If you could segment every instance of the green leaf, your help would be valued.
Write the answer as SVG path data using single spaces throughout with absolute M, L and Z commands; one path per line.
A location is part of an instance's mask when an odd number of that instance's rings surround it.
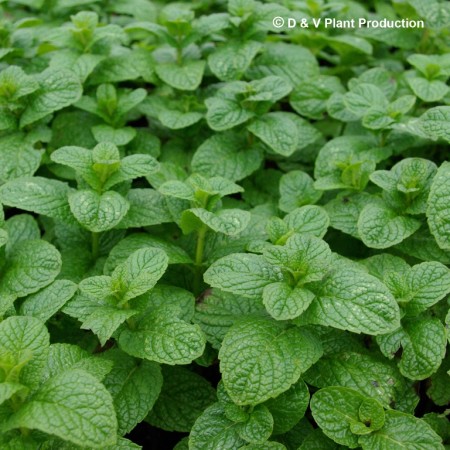
M 303 440 L 301 445 L 298 450 L 341 450 L 345 448 L 336 443 L 325 435 L 320 428 L 315 428 L 317 429 L 311 431 Z
M 130 205 L 127 213 L 121 221 L 116 227 L 121 229 L 126 228 L 136 228 L 161 224 L 173 221 L 173 217 L 168 207 L 165 199 L 163 195 L 153 189 L 131 189 L 126 196 L 126 199 Z
M 116 266 L 125 261 L 131 254 L 140 249 L 149 247 L 160 249 L 165 252 L 168 257 L 168 264 L 177 264 L 190 263 L 193 261 L 184 250 L 173 243 L 165 240 L 153 235 L 142 233 L 135 233 L 129 235 L 124 238 L 111 250 L 105 263 L 104 273 L 110 274 L 114 270 Z
M 233 236 L 238 234 L 245 230 L 249 223 L 251 218 L 250 212 L 238 209 L 224 209 L 214 213 L 202 208 L 194 208 L 183 212 L 181 219 L 180 225 L 184 233 L 187 234 L 197 229 L 197 222 L 199 221 L 207 226 L 215 232 L 222 233 L 229 236 Z
M 125 157 L 121 161 L 120 168 L 110 176 L 103 186 L 103 189 L 108 189 L 123 181 L 130 180 L 141 177 L 147 176 L 158 171 L 159 169 L 159 165 L 155 158 L 149 155 L 140 154 L 136 154 Z
M 444 446 L 442 444 L 441 439 L 426 422 L 411 415 L 402 413 L 397 411 L 390 410 L 385 412 L 385 425 L 381 429 L 370 434 L 359 438 L 359 442 L 362 446 L 364 450 L 389 450 L 393 448 L 405 448 L 413 450 L 443 450 Z
M 177 130 L 186 128 L 197 123 L 202 119 L 204 115 L 202 113 L 193 111 L 187 112 L 166 109 L 162 110 L 158 113 L 158 118 L 161 123 L 166 127 L 173 130 Z
M 325 209 L 329 216 L 331 226 L 336 229 L 341 231 L 354 237 L 359 237 L 357 227 L 358 219 L 363 208 L 369 204 L 373 204 L 384 205 L 383 201 L 378 197 L 373 196 L 365 192 L 355 193 L 350 193 L 348 191 L 340 193 L 332 200 L 325 205 Z
M 103 347 L 120 325 L 121 325 L 128 319 L 138 313 L 138 310 L 128 309 L 119 309 L 118 307 L 105 304 L 98 304 L 92 303 L 92 311 L 86 313 L 80 328 L 86 330 L 91 330 L 98 338 L 102 347 Z
M 450 142 L 450 127 L 449 123 L 450 113 L 450 106 L 438 106 L 428 110 L 420 116 L 418 120 L 414 122 L 414 128 L 417 128 L 420 133 L 434 141 L 441 139 L 447 142 Z
M 9 382 L 2 382 L 0 385 L 0 406 L 6 401 L 10 399 L 15 395 L 18 394 L 20 395 L 21 393 L 26 395 L 27 393 L 27 388 L 23 385 L 19 383 Z
M 67 196 L 72 191 L 67 184 L 59 181 L 41 177 L 22 177 L 8 182 L 0 187 L 0 199 L 3 204 L 57 219 L 65 221 L 70 220 L 71 215 Z
M 217 50 L 208 57 L 208 64 L 212 72 L 222 81 L 229 81 L 240 78 L 248 68 L 256 55 L 262 47 L 261 43 L 249 40 L 242 42 L 237 41 L 227 42 L 224 46 L 217 48 Z
M 279 206 L 282 211 L 286 212 L 290 212 L 299 207 L 310 204 L 316 203 L 322 197 L 322 192 L 315 189 L 313 185 L 314 181 L 306 172 L 293 170 L 282 176 L 280 180 L 280 197 Z
M 62 373 L 69 369 L 81 369 L 91 374 L 100 381 L 104 379 L 105 375 L 110 372 L 112 366 L 111 362 L 92 355 L 76 345 L 58 343 L 50 345 L 49 349 L 47 363 L 44 372 L 43 379 L 46 380 Z
M 259 78 L 275 75 L 296 86 L 303 80 L 312 79 L 319 75 L 319 67 L 316 59 L 309 49 L 293 44 L 281 42 L 266 42 L 263 53 L 259 56 L 255 60 L 247 73 L 248 77 Z M 279 9 L 275 12 L 279 13 Z
M 81 147 L 73 146 L 65 146 L 53 151 L 50 157 L 53 161 L 59 164 L 62 164 L 72 168 L 81 175 L 88 181 L 90 181 L 92 177 L 95 177 L 92 167 L 93 161 L 92 151 L 86 149 Z
M 369 205 L 363 207 L 358 220 L 358 233 L 364 244 L 371 248 L 382 249 L 390 247 L 401 242 L 419 229 L 421 224 L 419 220 L 397 214 L 396 212 L 388 207 L 379 205 Z
M 183 367 L 175 366 L 163 366 L 162 370 L 164 380 L 161 393 L 155 405 L 147 417 L 147 421 L 154 426 L 170 431 L 189 432 L 197 419 L 203 412 L 209 406 L 216 401 L 216 395 L 215 391 L 205 379 L 196 373 Z
M 230 328 L 223 341 L 222 346 L 219 352 L 220 366 L 225 387 L 233 401 L 240 405 L 257 404 L 276 396 L 289 389 L 292 384 L 296 383 L 302 373 L 321 357 L 322 351 L 319 342 L 310 335 L 297 328 L 287 328 L 282 324 L 265 318 L 249 317 L 237 323 Z M 266 350 L 261 353 L 261 347 Z
M 278 442 L 271 441 L 267 441 L 261 444 L 250 444 L 243 447 L 240 447 L 240 450 L 286 450 L 286 447 L 282 444 Z
M 296 112 L 301 115 L 313 119 L 322 119 L 325 112 L 328 98 L 334 93 L 344 93 L 345 91 L 338 77 L 324 75 L 320 75 L 313 78 L 302 80 L 291 94 L 289 103 Z
M 254 298 L 260 297 L 265 286 L 271 283 L 284 280 L 280 268 L 275 268 L 264 260 L 261 256 L 250 254 L 242 254 L 236 253 L 231 255 L 223 257 L 211 265 L 204 274 L 204 281 L 212 286 L 228 292 L 239 294 L 245 297 Z
M 138 320 L 135 330 L 126 329 L 119 335 L 119 344 L 122 349 L 130 355 L 149 360 L 171 365 L 188 364 L 203 354 L 205 343 L 205 338 L 199 326 L 189 324 L 177 317 L 180 311 L 178 307 L 168 306 L 163 306 L 156 309 L 147 315 Z
M 11 65 L 0 72 L 0 98 L 2 97 L 7 101 L 14 101 L 22 97 L 30 94 L 36 91 L 39 87 L 38 83 L 34 79 L 33 77 L 28 75 L 18 66 Z
M 214 288 L 212 292 L 204 296 L 203 301 L 197 304 L 194 318 L 194 322 L 199 324 L 206 335 L 208 340 L 215 349 L 220 349 L 222 341 L 229 328 L 238 320 L 243 316 L 264 310 L 264 306 L 258 302 L 248 298 L 238 295 L 222 292 Z
M 403 324 L 404 333 L 401 342 L 403 349 L 401 360 L 399 364 L 399 368 L 403 375 L 414 380 L 421 380 L 427 378 L 435 372 L 439 367 L 445 355 L 446 345 L 446 337 L 445 330 L 441 322 L 436 318 L 428 318 L 420 317 L 419 319 L 408 321 Z
M 304 415 L 308 406 L 310 397 L 307 385 L 300 379 L 298 382 L 291 386 L 291 388 L 276 397 L 265 402 L 264 404 L 269 410 L 274 419 L 273 434 L 276 435 L 284 434 L 293 428 L 300 420 Z
M 295 122 L 291 119 L 291 115 L 287 113 L 273 112 L 275 113 L 269 113 L 255 120 L 248 126 L 248 130 L 263 141 L 267 145 L 276 153 L 285 156 L 290 156 L 297 148 L 300 136 Z
M 424 311 L 435 304 L 443 298 L 450 292 L 450 272 L 448 268 L 439 262 L 425 262 L 414 266 L 405 274 L 405 278 L 407 288 L 405 292 L 400 292 L 398 300 L 402 303 L 408 314 L 412 314 L 416 315 Z
M 55 435 L 76 445 L 97 447 L 114 444 L 116 440 L 117 422 L 111 397 L 104 387 L 95 377 L 79 369 L 64 372 L 50 379 L 38 390 L 36 394 L 5 422 L 2 427 L 4 431 L 22 427 L 32 429 Z
M 222 134 L 216 134 L 202 143 L 195 153 L 192 160 L 192 170 L 206 176 L 220 176 L 233 181 L 237 181 L 247 177 L 257 170 L 260 166 L 263 160 L 263 152 L 260 146 L 254 145 L 249 148 L 248 143 L 241 135 L 233 133 L 224 133 Z
M 427 217 L 430 230 L 440 248 L 446 250 L 450 250 L 450 184 L 450 162 L 444 162 L 438 170 L 436 175 L 433 180 L 428 200 Z
M 387 202 L 395 208 L 403 210 L 409 214 L 422 214 L 426 212 L 428 196 L 432 180 L 436 174 L 437 168 L 433 162 L 420 158 L 405 158 L 393 166 L 390 171 L 381 170 L 373 172 L 370 176 L 371 181 L 378 185 L 384 190 L 383 197 Z
M 388 103 L 384 94 L 378 87 L 372 84 L 362 83 L 352 88 L 351 91 L 344 95 L 344 103 L 350 112 L 356 116 L 361 117 L 370 109 L 374 107 L 387 107 Z
M 32 317 L 27 317 L 13 316 L 3 320 L 0 324 L 0 360 L 2 364 L 2 371 L 6 380 L 20 383 L 30 388 L 35 388 L 40 384 L 42 372 L 47 358 L 50 337 L 48 332 L 44 325 L 39 319 Z
M 314 294 L 307 289 L 300 287 L 291 288 L 288 284 L 281 282 L 276 283 L 272 283 L 266 286 L 263 291 L 263 302 L 270 315 L 276 320 L 287 320 L 295 318 L 304 312 L 310 305 L 314 298 Z
M 449 377 L 450 363 L 449 358 L 446 358 L 441 365 L 437 371 L 431 376 L 430 381 L 430 385 L 427 390 L 427 396 L 432 399 L 435 404 L 441 406 L 446 406 L 450 401 L 450 390 Z M 447 316 L 447 329 L 449 321 L 448 320 L 449 316 Z
M 124 91 L 120 92 L 118 99 L 117 106 L 117 113 L 119 116 L 123 116 L 131 111 L 144 100 L 147 94 L 146 90 L 142 88 L 138 88 L 131 91 Z
M 313 417 L 319 426 L 325 434 L 336 442 L 349 448 L 358 448 L 358 436 L 351 430 L 358 427 L 358 434 L 362 434 L 362 427 L 366 428 L 368 432 L 372 431 L 372 421 L 384 418 L 384 412 L 380 404 L 373 400 L 368 399 L 355 390 L 342 387 L 328 387 L 318 391 L 312 396 L 310 405 Z M 362 418 L 360 409 L 368 400 L 375 403 L 378 407 L 372 413 L 369 417 L 366 417 L 367 409 L 365 409 Z
M 449 88 L 446 83 L 440 80 L 428 80 L 420 76 L 405 76 L 408 83 L 415 95 L 425 102 L 437 102 L 443 99 L 448 92 L 449 92 Z
M 364 333 L 374 335 L 383 334 L 394 330 L 399 327 L 400 315 L 398 304 L 384 284 L 374 277 L 359 270 L 346 268 L 342 270 L 336 269 L 328 274 L 326 278 L 313 286 L 307 286 L 316 294 L 316 298 L 304 314 L 306 319 L 314 323 L 351 331 L 355 333 Z
M 117 146 L 123 146 L 127 144 L 135 138 L 136 134 L 136 129 L 129 127 L 124 127 L 116 129 L 107 125 L 96 125 L 91 129 L 95 139 L 99 142 L 108 142 L 112 143 Z
M 249 417 L 245 423 L 241 423 L 238 428 L 238 435 L 246 441 L 255 444 L 264 444 L 272 433 L 274 421 L 269 409 L 264 405 L 257 405 L 249 415 Z
M 187 91 L 191 91 L 197 89 L 201 83 L 205 67 L 205 61 L 184 61 L 182 65 L 179 65 L 174 63 L 158 64 L 155 66 L 155 70 L 159 78 L 166 83 L 174 88 Z
M 160 393 L 163 381 L 160 367 L 155 363 L 144 361 L 140 362 L 118 350 L 112 350 L 103 354 L 103 358 L 114 363 L 113 368 L 105 378 L 103 383 L 112 396 L 118 421 L 118 434 L 122 435 L 130 432 L 137 424 L 141 422 L 152 408 L 156 401 Z
M 102 299 L 114 293 L 112 289 L 111 282 L 111 277 L 107 276 L 100 276 L 102 275 L 85 278 L 79 284 L 79 288 L 82 293 L 86 295 L 94 297 L 98 299 Z
M 41 240 L 28 240 L 20 243 L 15 247 L 13 253 L 8 260 L 8 264 L 1 278 L 1 285 L 0 292 L 4 295 L 13 295 L 16 297 L 22 297 L 34 293 L 48 285 L 54 280 L 59 273 L 61 268 L 61 258 L 60 254 L 53 245 Z
M 450 76 L 450 67 L 448 55 L 434 55 L 412 54 L 407 59 L 408 62 L 426 76 L 433 77 L 431 76 L 439 75 Z
M 308 383 L 316 387 L 321 388 L 332 386 L 341 386 L 353 389 L 368 397 L 371 397 L 379 401 L 384 407 L 388 408 L 394 402 L 398 405 L 400 397 L 406 386 L 400 374 L 394 365 L 374 355 L 369 355 L 348 351 L 350 352 L 333 352 L 321 358 L 303 377 Z
M 196 421 L 191 431 L 189 438 L 189 450 L 220 450 L 226 448 L 239 448 L 246 443 L 244 442 L 237 432 L 238 424 L 234 423 L 226 417 L 223 406 L 218 403 L 216 403 L 205 409 L 203 413 Z
M 329 265 L 331 261 L 331 251 L 328 245 L 324 241 L 313 236 L 295 234 L 287 240 L 285 247 L 277 246 L 267 247 L 263 253 L 265 259 L 276 267 L 281 266 L 289 272 L 288 279 L 295 285 L 301 286 L 305 283 L 322 279 L 329 269 Z
M 326 234 L 330 221 L 329 217 L 325 210 L 321 207 L 311 205 L 307 205 L 293 210 L 283 218 L 289 229 L 293 230 L 297 233 L 304 235 L 310 235 L 321 239 Z
M 32 176 L 39 167 L 42 156 L 42 150 L 34 148 L 32 144 L 23 139 L 20 135 L 13 134 L 0 139 L 0 146 L 1 150 L 0 155 L 0 179 L 4 182 L 14 179 L 26 176 Z
M 69 195 L 69 202 L 71 211 L 79 223 L 88 230 L 94 232 L 101 232 L 109 230 L 115 227 L 121 221 L 128 211 L 129 203 L 118 193 L 114 191 L 108 191 L 100 195 L 92 190 L 81 190 Z
M 205 100 L 205 104 L 207 107 L 206 120 L 210 128 L 215 131 L 225 131 L 244 123 L 254 117 L 254 113 L 244 109 L 239 105 L 239 103 L 233 100 L 216 97 L 211 97 Z
M 8 241 L 6 245 L 6 253 L 9 255 L 19 243 L 28 240 L 36 240 L 40 238 L 41 233 L 38 225 L 35 219 L 31 215 L 25 214 L 18 214 L 11 217 L 6 221 L 5 226 L 8 236 Z
M 292 84 L 281 77 L 275 76 L 271 76 L 255 80 L 249 83 L 253 95 L 251 95 L 245 99 L 249 102 L 254 102 L 269 101 L 273 103 L 288 95 L 292 89 Z
M 23 315 L 36 317 L 45 322 L 59 310 L 64 306 L 66 302 L 70 300 L 76 291 L 77 287 L 74 283 L 68 280 L 56 280 L 47 287 L 32 295 L 28 296 L 22 304 L 19 312 Z
M 126 302 L 131 299 L 143 294 L 155 286 L 155 285 L 164 273 L 168 265 L 168 258 L 164 251 L 156 248 L 141 248 L 130 255 L 123 263 L 116 267 L 111 276 L 111 280 L 113 289 L 120 297 L 122 302 Z
M 56 70 L 48 69 L 39 74 L 38 79 L 40 89 L 33 93 L 27 106 L 20 119 L 20 126 L 24 127 L 39 120 L 55 111 L 59 110 L 72 104 L 79 100 L 82 94 L 82 87 L 78 78 L 72 71 L 65 69 L 60 69 Z

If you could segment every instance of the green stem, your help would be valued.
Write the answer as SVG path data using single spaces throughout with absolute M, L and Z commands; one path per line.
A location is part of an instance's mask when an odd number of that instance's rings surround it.
M 184 65 L 183 64 L 183 60 L 182 49 L 181 47 L 177 47 L 176 52 L 177 64 L 180 66 Z
M 92 232 L 91 235 L 91 250 L 93 259 L 95 260 L 98 258 L 99 254 L 99 242 L 100 234 L 96 232 Z
M 202 267 L 204 250 L 206 234 L 208 229 L 206 225 L 202 225 L 198 232 L 197 244 L 196 248 L 195 259 L 195 271 L 193 287 L 195 295 L 199 295 L 201 281 L 202 275 Z

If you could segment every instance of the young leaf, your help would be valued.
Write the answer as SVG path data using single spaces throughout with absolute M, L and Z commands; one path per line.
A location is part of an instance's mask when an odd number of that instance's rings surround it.
M 0 350 L 1 348 L 0 360 L 2 363 L 2 371 L 5 377 L 11 381 L 20 383 L 30 388 L 35 388 L 39 385 L 44 367 L 47 358 L 50 338 L 49 334 L 43 323 L 39 319 L 32 317 L 27 317 L 13 316 L 3 320 L 0 324 Z
M 136 251 L 129 256 L 126 261 L 117 267 L 111 275 L 111 281 L 113 289 L 121 298 L 121 302 L 125 302 L 146 292 L 152 288 L 161 277 L 166 269 L 168 264 L 168 258 L 164 251 L 154 248 L 143 248 Z

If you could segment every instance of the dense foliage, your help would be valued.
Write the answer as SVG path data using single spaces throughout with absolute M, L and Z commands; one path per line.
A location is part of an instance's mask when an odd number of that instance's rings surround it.
M 450 400 L 449 359 L 444 359 L 449 338 L 450 248 L 450 104 L 450 3 L 438 0 L 308 1 L 200 0 L 182 3 L 135 0 L 13 0 L 0 3 L 0 202 L 0 448 L 6 450 L 137 449 L 129 433 L 144 422 L 169 432 L 185 433 L 175 450 L 302 450 L 350 448 L 438 450 L 450 443 L 445 407 Z M 316 19 L 423 19 L 426 28 L 343 28 L 311 24 Z M 310 27 L 278 28 L 271 23 L 275 17 L 309 23 Z M 170 448 L 160 440 L 154 448 Z

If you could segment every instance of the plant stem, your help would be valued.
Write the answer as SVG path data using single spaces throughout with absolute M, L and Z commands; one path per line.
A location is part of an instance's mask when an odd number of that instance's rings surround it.
M 99 254 L 99 242 L 100 234 L 96 232 L 92 232 L 91 235 L 91 250 L 93 259 L 95 260 L 98 258 Z
M 194 293 L 196 295 L 200 294 L 200 286 L 202 275 L 202 267 L 204 250 L 205 240 L 207 229 L 206 225 L 202 225 L 198 232 L 197 244 L 196 248 L 195 259 L 195 271 L 193 287 Z

